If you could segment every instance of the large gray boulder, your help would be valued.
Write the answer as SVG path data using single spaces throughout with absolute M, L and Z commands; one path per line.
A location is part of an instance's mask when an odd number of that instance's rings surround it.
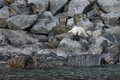
M 0 29 L 0 33 L 4 36 L 5 36 L 6 39 L 4 39 L 9 41 L 7 41 L 8 43 L 8 44 L 18 47 L 22 45 L 35 43 L 39 40 L 37 40 L 29 36 L 26 32 L 22 31 L 17 31 L 4 29 Z
M 36 21 L 37 17 L 36 15 L 28 15 L 23 14 L 15 16 L 14 16 L 8 19 L 7 22 L 7 26 L 11 29 L 18 30 L 25 29 L 31 26 L 31 24 L 32 26 L 35 21 Z
M 70 5 L 69 3 L 68 13 L 67 11 L 68 15 L 69 16 L 73 16 L 75 14 L 83 13 L 83 11 L 85 8 L 86 7 L 91 3 L 87 0 L 71 0 Z
M 69 0 L 50 0 L 50 10 L 53 14 L 54 16 L 68 1 Z
M 77 41 L 69 39 L 70 38 L 66 38 L 62 39 L 62 41 L 60 43 L 58 48 L 67 52 L 75 53 L 80 54 L 81 54 L 81 50 L 82 48 L 81 44 Z
M 7 18 L 8 19 L 10 14 L 7 6 L 5 6 L 1 9 L 0 10 L 0 27 L 2 28 L 6 27 L 7 22 Z
M 53 28 L 57 25 L 56 24 L 55 22 L 50 23 L 46 23 L 46 24 L 42 22 L 39 22 L 35 24 L 31 30 L 32 33 L 43 34 L 49 34 L 49 33 L 52 29 Z
M 110 12 L 112 13 L 102 14 L 101 13 L 101 17 L 107 26 L 108 25 L 114 26 L 119 25 L 120 20 L 119 22 L 120 12 L 115 13 L 117 12 Z
M 106 12 L 120 12 L 120 1 L 118 0 L 101 0 L 103 1 L 99 0 L 97 1 L 100 7 L 100 8 Z

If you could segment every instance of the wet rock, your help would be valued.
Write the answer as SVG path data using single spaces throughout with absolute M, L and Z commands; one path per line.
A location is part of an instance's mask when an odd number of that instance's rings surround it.
M 9 68 L 33 68 L 33 62 L 32 58 L 28 56 L 29 57 L 25 56 L 21 56 L 19 57 L 12 57 L 9 61 L 6 67 Z
M 53 14 L 54 16 L 65 4 L 69 1 L 67 0 L 63 0 L 65 1 L 61 0 L 50 0 L 50 10 Z
M 49 2 L 49 0 L 28 0 L 28 4 L 30 8 L 31 6 L 31 8 L 34 13 L 39 12 L 40 13 L 44 11 L 47 11 Z M 32 6 L 33 6 L 33 7 L 32 8 Z
M 82 47 L 80 43 L 78 41 L 72 40 L 68 38 L 64 38 L 60 43 L 58 48 L 67 52 L 70 52 L 80 54 Z
M 67 59 L 61 56 L 58 56 L 54 53 L 48 52 L 50 53 L 44 54 L 36 55 L 33 57 L 34 61 L 34 67 L 37 68 L 52 68 L 64 66 L 66 65 Z
M 70 20 L 69 18 L 66 25 L 73 26 L 74 25 L 74 21 L 72 17 Z
M 69 16 L 73 16 L 75 14 L 83 13 L 83 11 L 85 8 L 86 7 L 91 3 L 87 0 L 72 0 L 69 5 L 68 12 L 67 11 L 68 15 Z
M 6 6 L 5 6 L 1 9 L 0 10 L 0 26 L 1 28 L 5 28 L 7 23 L 7 19 L 8 19 L 10 14 L 9 13 L 8 7 Z
M 4 6 L 4 0 L 1 0 L 0 3 L 0 8 Z
M 97 29 L 99 30 L 93 31 L 93 38 L 97 39 L 102 33 L 102 29 Z
M 35 24 L 31 30 L 32 33 L 43 34 L 49 34 L 51 30 L 55 27 L 56 27 L 56 23 L 55 22 L 44 24 L 46 23 L 44 23 L 39 22 Z
M 119 7 L 120 9 L 120 1 L 116 0 L 103 0 L 105 1 L 98 0 L 97 2 L 102 10 L 106 12 L 119 12 L 120 11 Z
M 50 32 L 50 35 L 57 35 L 63 33 L 67 33 L 72 27 L 65 25 L 57 25 L 57 26 L 53 28 Z
M 116 55 L 109 53 L 105 53 L 101 55 L 101 58 L 103 58 L 107 64 L 115 64 L 118 60 L 118 59 L 117 55 Z
M 17 30 L 29 28 L 32 24 L 33 25 L 34 22 L 36 21 L 37 17 L 36 15 L 28 15 L 22 14 L 20 15 L 14 16 L 8 19 L 7 22 L 8 27 L 11 29 Z
M 100 55 L 84 54 L 82 55 L 78 55 L 72 56 L 68 58 L 68 66 L 78 66 L 76 67 L 81 66 L 93 66 L 100 65 Z
M 92 45 L 88 51 L 88 54 L 96 55 L 98 55 L 96 54 L 101 55 L 103 51 L 102 47 L 95 45 L 93 45 L 93 47 Z

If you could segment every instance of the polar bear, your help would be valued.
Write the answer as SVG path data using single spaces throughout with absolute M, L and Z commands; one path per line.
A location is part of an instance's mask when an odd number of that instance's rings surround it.
M 86 34 L 85 29 L 80 27 L 75 26 L 69 31 L 68 32 L 68 33 L 72 32 L 74 36 L 75 35 L 81 36 L 79 35 L 84 34 L 85 37 L 88 37 L 87 32 Z

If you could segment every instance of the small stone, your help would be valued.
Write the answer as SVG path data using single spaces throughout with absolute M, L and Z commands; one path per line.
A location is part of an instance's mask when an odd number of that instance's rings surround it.
M 72 26 L 74 25 L 74 21 L 72 17 L 71 19 L 68 19 L 67 24 L 67 25 Z

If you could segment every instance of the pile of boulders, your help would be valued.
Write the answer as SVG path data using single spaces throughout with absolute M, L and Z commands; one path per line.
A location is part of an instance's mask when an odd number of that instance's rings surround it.
M 0 60 L 5 61 L 9 61 L 7 60 L 11 59 L 9 62 L 9 66 L 14 67 L 25 67 L 25 66 L 29 67 L 42 68 L 64 66 L 89 66 L 109 64 L 118 64 L 120 60 L 120 26 L 119 27 L 120 21 L 120 1 L 118 0 L 0 0 Z M 76 35 L 74 33 L 74 32 L 69 33 L 68 31 L 70 31 L 75 26 L 80 27 L 85 30 L 85 32 L 88 36 L 87 38 L 84 34 Z M 17 63 L 12 63 L 15 62 Z

